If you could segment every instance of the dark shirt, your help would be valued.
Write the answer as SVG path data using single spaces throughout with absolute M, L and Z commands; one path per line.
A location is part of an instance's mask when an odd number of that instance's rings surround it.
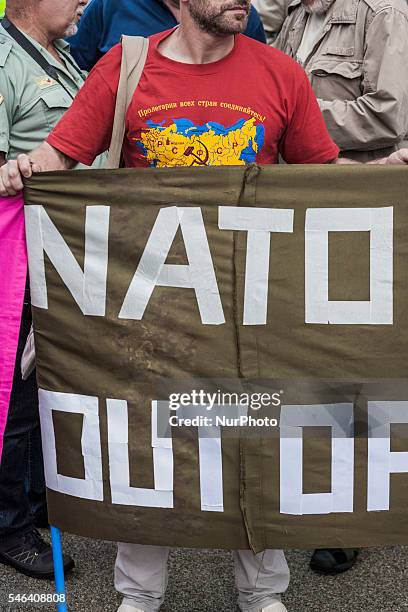
M 80 67 L 85 70 L 90 70 L 103 55 L 119 42 L 122 35 L 149 36 L 175 27 L 178 23 L 170 10 L 159 0 L 93 0 L 87 8 L 81 20 L 78 33 L 67 41 L 71 44 L 71 52 Z M 255 8 L 251 6 L 251 13 L 245 34 L 250 37 L 266 43 L 265 33 L 259 16 Z

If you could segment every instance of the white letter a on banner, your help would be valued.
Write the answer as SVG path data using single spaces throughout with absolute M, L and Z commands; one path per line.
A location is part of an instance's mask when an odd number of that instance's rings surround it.
M 202 215 L 200 208 L 178 207 L 169 207 L 160 210 L 135 274 L 129 288 L 119 315 L 121 319 L 141 320 L 156 286 L 162 286 L 194 289 L 201 318 L 203 324 L 219 325 L 225 323 L 224 315 L 214 268 Z M 179 227 L 181 228 L 189 265 L 175 265 L 165 264 Z

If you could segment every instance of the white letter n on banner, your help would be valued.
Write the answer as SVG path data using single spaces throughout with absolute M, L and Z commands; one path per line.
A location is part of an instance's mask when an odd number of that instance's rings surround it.
M 106 307 L 106 286 L 108 259 L 108 241 L 110 208 L 106 206 L 86 206 L 84 271 L 80 266 L 60 233 L 48 215 L 44 207 L 39 205 L 25 206 L 25 218 L 30 277 L 31 296 L 32 304 L 39 308 L 48 309 L 48 302 L 44 258 L 45 252 L 84 315 L 104 316 Z
M 393 207 L 376 208 L 324 208 L 308 209 L 306 214 L 305 237 L 305 322 L 315 324 L 369 324 L 376 325 L 393 323 Z M 370 301 L 329 301 L 329 266 L 328 255 L 329 233 L 334 231 L 349 232 L 370 232 Z
M 121 319 L 141 320 L 156 286 L 187 288 L 194 289 L 201 317 L 203 324 L 219 325 L 225 323 L 224 315 L 214 268 L 202 215 L 200 208 L 176 207 L 169 207 L 161 209 L 156 220 L 138 267 L 127 293 L 119 315 Z M 180 226 L 188 259 L 189 265 L 176 265 L 164 264 Z

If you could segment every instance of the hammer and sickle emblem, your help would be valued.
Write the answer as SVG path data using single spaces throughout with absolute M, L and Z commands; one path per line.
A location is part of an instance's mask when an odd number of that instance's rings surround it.
M 194 145 L 188 147 L 185 151 L 184 156 L 188 157 L 192 157 L 194 158 L 190 166 L 198 165 L 203 166 L 207 165 L 209 158 L 209 153 L 208 149 L 201 141 L 197 139 L 194 143 Z M 199 145 L 199 147 L 196 146 Z

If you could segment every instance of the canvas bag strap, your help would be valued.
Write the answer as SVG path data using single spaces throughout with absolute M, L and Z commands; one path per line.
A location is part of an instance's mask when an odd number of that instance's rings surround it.
M 142 37 L 122 36 L 122 57 L 120 77 L 116 103 L 112 135 L 108 157 L 107 168 L 112 169 L 119 168 L 125 131 L 125 121 L 126 113 L 132 99 L 134 93 L 138 85 L 146 63 L 149 45 L 149 40 Z

